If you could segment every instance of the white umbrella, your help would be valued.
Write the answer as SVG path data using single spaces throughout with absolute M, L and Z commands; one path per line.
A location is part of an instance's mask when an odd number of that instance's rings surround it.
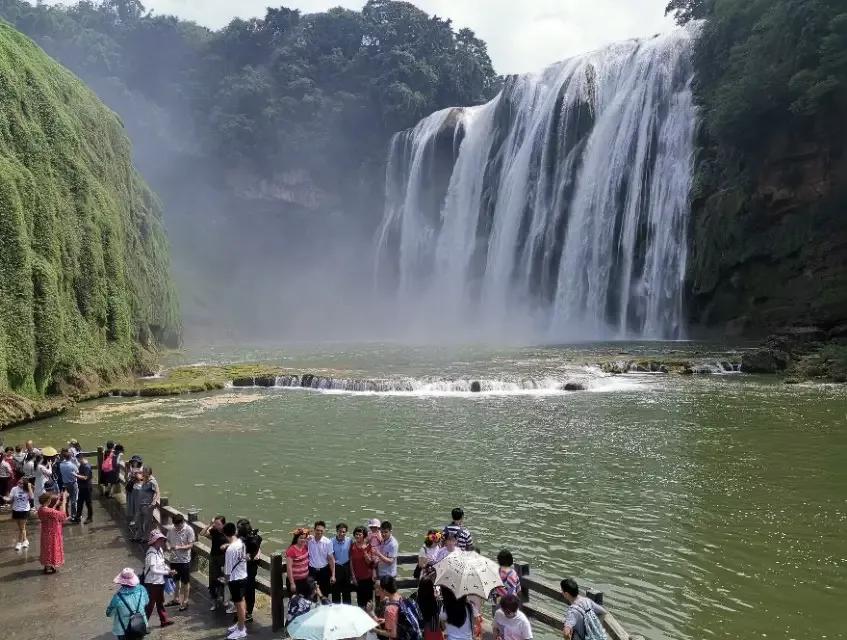
M 339 604 L 320 606 L 294 619 L 287 627 L 289 635 L 295 640 L 341 640 L 361 637 L 378 625 L 367 613 L 357 606 Z
M 476 595 L 486 599 L 492 590 L 503 585 L 499 575 L 499 566 L 494 562 L 474 552 L 465 552 L 457 550 L 446 556 L 434 565 L 436 575 L 435 584 L 448 588 L 458 597 L 466 595 Z

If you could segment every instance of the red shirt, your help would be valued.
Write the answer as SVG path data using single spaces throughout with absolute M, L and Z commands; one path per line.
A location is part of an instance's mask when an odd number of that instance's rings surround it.
M 303 547 L 302 550 L 296 545 L 292 545 L 287 550 L 285 555 L 292 560 L 291 580 L 298 581 L 306 579 L 309 574 L 309 556 L 308 547 Z
M 350 554 L 350 558 L 352 573 L 357 580 L 362 579 L 373 578 L 373 569 L 371 553 L 371 546 L 368 545 L 364 548 L 360 548 L 355 543 L 351 545 Z

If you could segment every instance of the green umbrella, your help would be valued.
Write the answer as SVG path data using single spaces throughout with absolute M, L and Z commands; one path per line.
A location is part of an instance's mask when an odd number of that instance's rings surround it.
M 368 614 L 359 607 L 344 604 L 320 606 L 294 619 L 287 627 L 289 635 L 295 640 L 342 640 L 360 637 L 375 628 L 377 624 Z

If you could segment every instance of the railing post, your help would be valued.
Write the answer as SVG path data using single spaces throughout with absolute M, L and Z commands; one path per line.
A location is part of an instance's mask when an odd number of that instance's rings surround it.
M 168 512 L 165 508 L 169 506 L 169 497 L 160 497 L 160 502 L 158 511 L 159 515 L 159 522 L 160 526 L 164 526 L 170 523 L 170 516 Z
M 100 489 L 100 495 L 103 496 L 103 487 L 104 487 L 102 475 L 102 467 L 104 456 L 104 449 L 101 445 L 97 449 L 97 471 L 98 485 Z
M 520 598 L 523 603 L 529 602 L 530 597 L 530 591 L 528 583 L 524 581 L 521 581 L 521 587 Z M 530 565 L 526 563 L 516 564 L 514 566 L 516 571 L 521 578 L 530 574 Z
M 199 519 L 199 510 L 193 509 L 194 510 L 189 510 L 187 513 L 187 519 L 189 523 L 193 523 L 198 521 Z
M 276 553 L 271 556 L 271 568 L 270 572 L 271 596 L 272 632 L 278 632 L 283 628 L 285 619 L 284 596 L 283 556 L 279 553 Z

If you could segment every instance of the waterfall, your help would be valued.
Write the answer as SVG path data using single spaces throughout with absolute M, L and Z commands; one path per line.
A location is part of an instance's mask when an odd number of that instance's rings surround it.
M 501 93 L 487 105 L 441 110 L 393 138 L 388 158 L 385 213 L 376 238 L 376 276 L 378 289 L 387 294 L 398 317 L 421 327 L 477 335 L 488 332 L 530 335 L 552 340 L 624 338 L 678 338 L 684 335 L 683 298 L 695 121 L 690 50 L 698 28 L 697 24 L 646 40 L 628 41 L 551 66 L 542 73 L 508 78 Z

